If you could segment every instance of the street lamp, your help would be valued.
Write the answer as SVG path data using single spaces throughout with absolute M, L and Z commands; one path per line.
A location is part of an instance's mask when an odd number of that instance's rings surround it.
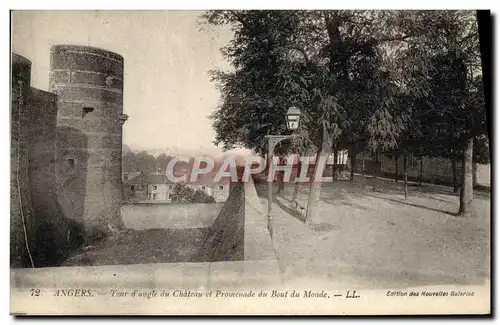
M 301 111 L 298 108 L 294 107 L 290 107 L 287 113 L 286 112 L 286 117 L 287 125 L 288 129 L 294 131 L 298 129 L 301 115 Z
M 282 140 L 294 138 L 298 136 L 296 133 L 291 135 L 267 135 L 264 137 L 268 139 L 268 159 L 269 163 L 268 170 L 268 174 L 271 170 L 271 166 L 274 149 L 277 144 Z M 286 114 L 286 125 L 289 130 L 294 131 L 298 129 L 300 124 L 300 120 L 302 114 L 299 108 L 294 107 L 290 107 Z M 272 196 L 272 190 L 273 180 L 268 181 L 268 211 L 267 216 L 268 228 L 272 237 L 271 224 Z

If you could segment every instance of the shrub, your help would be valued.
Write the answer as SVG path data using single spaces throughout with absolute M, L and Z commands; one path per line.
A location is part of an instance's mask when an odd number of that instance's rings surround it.
M 215 203 L 215 199 L 211 196 L 208 195 L 204 192 L 200 190 L 196 190 L 196 191 L 189 187 L 183 184 L 176 184 L 173 189 L 171 195 L 171 199 L 173 203 Z

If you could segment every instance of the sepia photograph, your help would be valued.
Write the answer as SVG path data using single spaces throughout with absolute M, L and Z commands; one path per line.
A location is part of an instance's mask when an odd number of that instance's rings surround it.
M 487 315 L 491 314 L 491 167 L 491 47 L 493 43 L 490 11 L 470 10 L 10 10 L 10 315 Z

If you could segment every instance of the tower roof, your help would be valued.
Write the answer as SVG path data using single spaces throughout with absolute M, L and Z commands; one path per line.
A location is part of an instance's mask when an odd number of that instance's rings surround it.
M 63 44 L 53 45 L 51 48 L 51 52 L 89 52 L 97 54 L 121 61 L 123 62 L 124 60 L 122 56 L 114 52 L 104 49 L 96 47 L 90 46 L 81 45 Z

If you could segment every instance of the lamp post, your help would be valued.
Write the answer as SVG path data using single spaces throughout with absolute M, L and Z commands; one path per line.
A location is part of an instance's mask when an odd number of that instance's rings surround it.
M 266 135 L 265 137 L 268 141 L 268 158 L 269 164 L 268 169 L 268 173 L 271 172 L 272 156 L 273 158 L 274 149 L 279 142 L 286 139 L 290 139 L 294 138 L 298 136 L 296 133 L 291 135 Z M 294 107 L 290 107 L 286 114 L 286 121 L 287 129 L 294 131 L 298 129 L 300 122 L 301 112 L 298 108 Z M 273 179 L 269 180 L 268 178 L 268 211 L 267 216 L 268 228 L 271 229 L 271 215 L 273 195 L 272 193 L 273 183 Z

